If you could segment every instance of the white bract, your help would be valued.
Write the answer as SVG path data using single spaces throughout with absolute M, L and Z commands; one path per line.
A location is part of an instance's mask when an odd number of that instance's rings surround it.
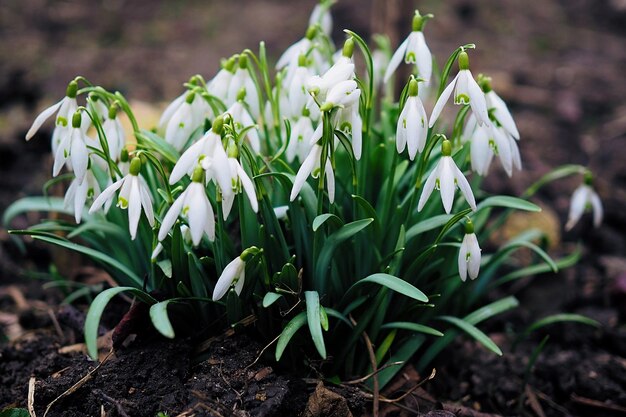
M 213 209 L 209 200 L 206 194 L 206 189 L 202 178 L 204 174 L 202 168 L 196 168 L 192 181 L 182 194 L 177 198 L 164 216 L 158 235 L 158 241 L 164 240 L 168 233 L 174 225 L 178 217 L 181 215 L 187 218 L 192 241 L 194 246 L 199 245 L 202 238 L 203 234 L 207 235 L 210 241 L 215 241 L 215 217 Z
M 451 156 L 451 145 L 448 140 L 444 140 L 442 147 L 442 156 L 433 170 L 430 174 L 425 183 L 418 204 L 418 211 L 422 210 L 433 190 L 436 188 L 440 191 L 442 202 L 446 213 L 450 213 L 454 199 L 455 188 L 458 186 L 462 194 L 472 209 L 476 211 L 476 204 L 471 187 L 461 171 L 459 170 Z
M 465 105 L 469 104 L 476 118 L 479 125 L 490 124 L 485 96 L 482 90 L 474 79 L 469 69 L 469 59 L 466 52 L 461 52 L 458 57 L 459 67 L 459 71 L 453 80 L 444 90 L 435 105 L 430 118 L 429 127 L 434 125 L 450 96 L 454 92 L 454 103 L 458 105 Z
M 100 187 L 97 180 L 94 176 L 90 169 L 88 170 L 83 181 L 79 182 L 77 178 L 74 178 L 67 190 L 64 199 L 64 207 L 67 209 L 73 208 L 75 220 L 77 224 L 81 222 L 83 210 L 84 210 L 87 199 L 96 198 L 100 195 Z
M 425 83 L 429 83 L 432 73 L 432 55 L 427 45 L 422 30 L 426 19 L 432 15 L 421 16 L 417 10 L 413 20 L 413 30 L 405 40 L 400 45 L 391 58 L 384 76 L 385 83 L 389 80 L 403 59 L 406 64 L 415 64 L 416 72 L 417 77 L 421 78 Z
M 477 278 L 479 273 L 481 258 L 481 252 L 476 235 L 473 232 L 473 227 L 470 222 L 467 223 L 471 226 L 466 226 L 466 233 L 464 236 L 459 252 L 458 259 L 458 268 L 460 277 L 462 281 L 466 281 L 468 275 L 473 280 Z M 471 233 L 467 229 L 471 228 Z
M 73 170 L 79 183 L 82 183 L 85 177 L 89 163 L 89 153 L 87 145 L 94 146 L 98 146 L 95 140 L 88 137 L 81 126 L 82 120 L 81 112 L 77 111 L 72 117 L 72 127 L 64 131 L 64 134 L 54 154 L 53 175 L 55 177 L 60 173 L 61 169 L 69 160 L 71 169 Z
M 149 187 L 139 173 L 141 166 L 140 158 L 136 157 L 132 159 L 129 173 L 121 179 L 115 182 L 105 189 L 95 200 L 88 212 L 93 213 L 97 211 L 104 205 L 112 199 L 116 191 L 120 188 L 117 205 L 123 209 L 128 209 L 129 225 L 129 231 L 132 239 L 134 240 L 136 236 L 139 221 L 143 210 L 151 227 L 154 226 L 154 215 Z
M 565 226 L 566 231 L 572 229 L 582 216 L 589 207 L 593 210 L 593 223 L 595 227 L 599 227 L 603 218 L 603 207 L 600 199 L 597 193 L 593 190 L 589 184 L 585 183 L 577 188 L 573 193 L 567 222 Z M 586 183 L 591 181 L 586 179 Z

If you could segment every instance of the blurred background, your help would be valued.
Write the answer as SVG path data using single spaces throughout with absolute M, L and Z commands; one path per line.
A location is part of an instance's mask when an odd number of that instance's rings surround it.
M 436 15 L 426 26 L 425 35 L 439 65 L 443 64 L 452 50 L 463 43 L 477 43 L 477 50 L 470 53 L 472 70 L 493 76 L 495 89 L 509 104 L 521 132 L 521 151 L 525 170 L 510 181 L 498 168 L 485 185 L 490 190 L 517 194 L 550 169 L 566 162 L 587 164 L 597 175 L 596 185 L 608 211 L 601 234 L 597 237 L 599 248 L 626 254 L 626 245 L 622 230 L 626 230 L 626 165 L 623 161 L 626 150 L 626 81 L 623 74 L 626 66 L 626 0 L 551 0 L 547 1 L 487 0 L 339 0 L 333 8 L 335 41 L 342 43 L 342 28 L 351 28 L 368 40 L 375 31 L 389 34 L 394 49 L 408 33 L 414 8 Z M 259 41 L 265 40 L 271 58 L 275 60 L 285 48 L 303 36 L 315 0 L 162 1 L 152 0 L 63 1 L 41 0 L 2 0 L 0 7 L 0 207 L 0 212 L 21 195 L 41 193 L 41 185 L 50 177 L 49 135 L 53 125 L 49 122 L 35 139 L 28 143 L 22 138 L 37 113 L 63 96 L 68 81 L 79 74 L 106 88 L 120 90 L 143 111 L 156 115 L 165 103 L 181 93 L 182 84 L 197 72 L 210 79 L 218 69 L 220 59 L 247 48 L 256 50 Z M 555 208 L 554 217 L 561 221 L 566 217 L 570 194 L 580 181 L 576 178 L 548 188 L 539 196 Z

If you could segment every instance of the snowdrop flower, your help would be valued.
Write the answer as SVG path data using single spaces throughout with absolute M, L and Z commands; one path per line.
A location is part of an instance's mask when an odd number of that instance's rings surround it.
M 121 123 L 117 115 L 117 106 L 111 105 L 108 110 L 102 127 L 108 144 L 110 158 L 114 161 L 120 160 L 119 159 L 126 140 L 124 131 Z
M 215 240 L 215 217 L 213 209 L 209 200 L 206 194 L 206 188 L 204 184 L 204 177 L 205 173 L 201 167 L 197 167 L 194 171 L 192 181 L 181 195 L 177 198 L 164 216 L 158 235 L 158 240 L 163 241 L 181 214 L 187 218 L 192 241 L 194 246 L 199 245 L 203 235 L 206 234 L 211 242 Z
M 355 75 L 354 70 L 355 66 L 351 59 L 354 48 L 354 42 L 350 37 L 344 44 L 342 52 L 342 57 L 330 68 L 321 76 L 311 76 L 307 82 L 307 88 L 309 93 L 321 101 L 325 101 L 327 93 L 335 86 L 343 81 L 352 80 Z
M 243 106 L 243 100 L 245 96 L 245 90 L 242 90 L 238 99 L 226 112 L 231 116 L 237 130 L 241 130 L 250 126 L 255 126 L 254 128 L 250 129 L 246 132 L 246 137 L 255 153 L 259 154 L 261 150 L 260 140 L 257 132 L 256 125 L 247 109 Z
M 145 181 L 140 175 L 141 165 L 141 161 L 139 157 L 134 157 L 131 161 L 129 173 L 121 179 L 115 182 L 104 190 L 95 200 L 89 210 L 90 215 L 99 209 L 106 203 L 111 200 L 116 191 L 120 189 L 117 205 L 123 209 L 128 209 L 129 223 L 129 231 L 132 239 L 135 239 L 142 208 L 151 227 L 154 226 L 154 216 L 152 204 L 152 199 L 149 192 L 149 188 Z
M 322 152 L 322 147 L 318 144 L 314 144 L 309 154 L 303 162 L 296 175 L 290 196 L 290 201 L 294 201 L 302 188 L 308 177 L 310 175 L 314 178 L 318 178 L 320 171 L 320 163 Z M 331 204 L 334 202 L 335 186 L 335 179 L 330 158 L 327 158 L 324 168 L 326 183 L 328 191 L 329 200 Z
M 73 208 L 75 220 L 78 225 L 81 221 L 82 215 L 87 199 L 96 198 L 100 193 L 100 187 L 97 180 L 90 169 L 88 170 L 83 181 L 79 182 L 77 178 L 74 178 L 66 192 L 64 199 L 64 207 L 67 209 Z
M 297 68 L 300 55 L 308 55 L 310 51 L 312 59 L 311 61 L 317 70 L 323 69 L 327 65 L 325 60 L 317 48 L 315 43 L 313 42 L 318 33 L 317 25 L 310 25 L 306 32 L 305 37 L 288 47 L 278 60 L 275 69 L 280 70 L 284 68 L 288 69 L 287 79 L 286 80 L 288 85 L 291 79 L 290 71 Z
M 245 92 L 246 103 L 249 105 L 251 116 L 256 120 L 261 113 L 258 92 L 248 70 L 248 57 L 243 54 L 239 56 L 238 66 L 229 84 L 226 102 L 226 105 L 229 106 L 236 102 L 242 88 Z
M 385 70 L 388 66 L 390 61 L 388 54 L 384 51 L 380 49 L 377 49 L 372 52 L 373 72 L 374 84 L 377 88 L 381 85 L 384 79 Z
M 358 107 L 358 101 L 360 97 L 360 91 L 355 80 L 345 80 L 347 81 L 342 81 L 334 85 L 329 91 L 324 102 L 320 108 L 321 111 L 328 111 L 335 107 L 348 107 L 356 104 Z
M 241 255 L 232 260 L 224 269 L 217 282 L 212 297 L 213 301 L 217 301 L 223 298 L 231 287 L 234 286 L 234 289 L 237 295 L 240 295 L 244 285 L 245 279 L 245 272 L 246 264 L 250 259 L 261 251 L 261 250 L 253 246 L 243 251 Z
M 284 107 L 290 117 L 298 117 L 307 106 L 311 98 L 307 89 L 307 81 L 313 76 L 309 70 L 305 65 L 306 57 L 302 54 L 299 59 L 299 64 L 295 71 L 291 80 L 287 87 L 287 92 L 288 106 Z
M 462 194 L 472 209 L 476 211 L 476 205 L 472 190 L 466 178 L 456 165 L 451 155 L 452 149 L 450 141 L 444 140 L 442 144 L 442 155 L 436 166 L 430 174 L 425 183 L 418 204 L 418 211 L 422 210 L 433 190 L 436 188 L 440 190 L 442 202 L 446 213 L 450 213 L 454 199 L 454 193 L 457 186 L 458 186 Z
M 465 234 L 459 251 L 458 260 L 458 268 L 460 277 L 463 282 L 465 282 L 468 275 L 472 280 L 476 279 L 479 273 L 481 258 L 481 250 L 479 246 L 477 238 L 474 232 L 474 227 L 472 221 L 468 220 L 465 226 Z
M 207 181 L 214 180 L 216 184 L 220 186 L 223 194 L 229 194 L 231 191 L 231 186 L 229 165 L 227 156 L 221 141 L 221 135 L 224 121 L 222 116 L 218 116 L 213 122 L 212 128 L 205 135 L 186 150 L 181 156 L 170 174 L 169 183 L 174 184 L 186 175 L 191 175 L 197 164 L 201 161 L 206 171 L 206 177 Z
M 469 69 L 469 58 L 466 52 L 462 51 L 458 56 L 459 72 L 453 80 L 445 89 L 437 101 L 431 115 L 429 127 L 433 126 L 437 120 L 445 104 L 454 90 L 454 103 L 458 105 L 470 105 L 479 125 L 489 124 L 489 119 L 485 97 L 483 92 L 474 79 Z
M 183 242 L 188 245 L 192 245 L 192 240 L 188 225 L 182 224 L 180 227 L 180 231 L 182 236 Z M 159 241 L 153 251 L 151 255 L 151 262 L 155 262 L 164 249 L 163 245 L 161 241 Z M 167 276 L 170 278 L 172 276 Z
M 332 5 L 332 1 L 323 1 L 314 7 L 309 19 L 309 26 L 319 25 L 325 35 L 329 38 L 332 33 L 332 23 L 333 25 L 332 17 L 329 10 L 331 5 Z
M 404 107 L 398 119 L 396 145 L 398 153 L 402 153 L 407 145 L 410 160 L 414 160 L 416 153 L 420 153 L 424 150 L 428 128 L 427 116 L 423 105 L 418 95 L 418 83 L 416 79 L 412 79 L 409 83 L 408 96 Z
M 287 219 L 288 209 L 289 211 L 289 206 L 285 205 L 281 206 L 279 206 L 274 208 L 274 213 L 277 219 L 279 220 L 283 220 Z
M 234 201 L 235 195 L 245 192 L 252 208 L 255 213 L 258 212 L 258 202 L 255 189 L 251 180 L 237 159 L 238 153 L 235 143 L 233 141 L 229 147 L 228 168 L 228 172 L 231 186 L 230 190 L 226 190 L 222 189 L 223 199 L 222 205 L 223 217 L 226 220 L 232 208 Z M 203 168 L 206 161 L 203 160 Z M 228 193 L 223 191 L 230 191 Z
M 403 58 L 406 64 L 412 63 L 415 64 L 418 77 L 423 79 L 425 83 L 429 83 L 432 73 L 432 55 L 425 41 L 423 33 L 423 27 L 427 19 L 432 18 L 432 15 L 421 16 L 416 9 L 412 24 L 412 31 L 394 53 L 390 61 L 384 76 L 384 81 L 386 84 L 399 65 Z
M 310 142 L 314 134 L 313 123 L 309 116 L 309 111 L 304 109 L 301 116 L 295 123 L 291 125 L 291 134 L 289 138 L 289 142 L 285 153 L 288 162 L 292 163 L 296 156 L 297 156 L 300 162 L 304 161 L 312 146 Z
M 171 117 L 167 118 L 171 110 L 169 107 L 163 114 L 161 122 L 165 124 L 165 140 L 179 151 L 183 149 L 193 132 L 201 125 L 208 110 L 208 104 L 200 97 L 196 97 L 195 93 L 191 92 L 186 94 L 183 101 L 179 102 L 180 97 L 173 102 L 173 104 L 178 102 L 178 105 L 171 114 Z
M 77 181 L 82 184 L 86 174 L 89 163 L 89 152 L 87 146 L 87 142 L 92 146 L 96 145 L 95 140 L 87 137 L 86 133 L 81 126 L 82 118 L 80 111 L 76 111 L 72 116 L 72 125 L 70 129 L 65 132 L 57 148 L 54 156 L 53 173 L 54 178 L 58 175 L 62 167 L 69 161 L 76 176 Z
M 70 81 L 66 90 L 66 96 L 58 102 L 42 111 L 35 119 L 32 125 L 27 132 L 25 139 L 30 140 L 49 117 L 56 113 L 55 126 L 56 124 L 55 131 L 58 137 L 58 131 L 69 128 L 69 124 L 78 107 L 76 99 L 78 88 L 77 81 Z
M 500 126 L 510 135 L 517 140 L 520 140 L 520 135 L 514 120 L 505 102 L 492 90 L 490 77 L 479 75 L 479 83 L 485 95 L 487 107 L 491 112 L 491 116 L 496 119 Z
M 593 221 L 594 227 L 599 227 L 603 218 L 603 207 L 600 199 L 597 193 L 592 189 L 591 184 L 593 179 L 590 173 L 586 173 L 584 181 L 573 193 L 567 222 L 565 226 L 565 230 L 571 230 L 580 219 L 585 211 L 591 208 L 593 212 Z
M 222 67 L 214 77 L 214 78 L 207 83 L 207 91 L 212 95 L 216 97 L 224 103 L 227 102 L 229 86 L 235 71 L 236 59 L 234 56 L 222 62 Z
M 359 98 L 361 91 L 357 89 L 355 92 L 350 94 L 356 95 L 355 101 L 354 101 L 348 106 L 339 109 L 337 117 L 338 117 L 338 129 L 348 136 L 350 134 L 353 153 L 356 160 L 360 160 L 362 152 L 362 119 L 359 112 Z

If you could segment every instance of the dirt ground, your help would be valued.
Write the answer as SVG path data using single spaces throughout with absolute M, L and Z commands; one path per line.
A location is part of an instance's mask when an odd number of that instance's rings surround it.
M 587 164 L 596 175 L 595 185 L 605 205 L 605 219 L 600 229 L 593 229 L 587 217 L 571 233 L 552 228 L 555 256 L 571 251 L 579 242 L 584 246 L 581 264 L 553 276 L 540 276 L 508 289 L 520 299 L 523 309 L 487 324 L 486 330 L 502 345 L 506 355 L 497 359 L 468 341 L 459 340 L 437 364 L 437 377 L 401 403 L 404 408 L 388 406 L 383 413 L 390 416 L 425 414 L 434 406 L 431 416 L 458 415 L 606 416 L 626 414 L 626 194 L 626 103 L 626 78 L 626 3 L 622 0 L 557 0 L 526 2 L 511 0 L 382 1 L 339 0 L 335 8 L 335 36 L 339 42 L 343 26 L 367 37 L 373 28 L 390 27 L 395 44 L 407 33 L 413 6 L 437 16 L 426 27 L 427 40 L 440 66 L 456 46 L 474 41 L 478 47 L 471 55 L 472 70 L 493 76 L 495 89 L 508 102 L 519 128 L 524 171 L 511 180 L 499 174 L 491 175 L 485 186 L 488 190 L 517 194 L 556 165 L 571 163 Z M 110 89 L 119 89 L 133 101 L 164 102 L 179 94 L 182 83 L 197 72 L 209 79 L 218 69 L 219 59 L 265 40 L 273 57 L 302 35 L 313 1 L 124 1 L 93 2 L 34 0 L 2 0 L 0 12 L 0 212 L 21 195 L 41 194 L 41 186 L 50 177 L 49 129 L 27 144 L 22 139 L 37 112 L 63 95 L 66 83 L 78 73 Z M 190 341 L 133 347 L 105 365 L 97 376 L 48 415 L 61 415 L 59 409 L 73 407 L 71 415 L 97 415 L 102 404 L 109 415 L 152 416 L 163 408 L 180 413 L 193 408 L 198 415 L 286 415 L 305 408 L 316 384 L 275 373 L 268 364 L 258 363 L 247 370 L 209 361 L 246 344 L 238 363 L 251 364 L 260 349 L 252 342 L 228 339 L 222 344 L 214 345 L 200 364 L 189 363 Z M 47 271 L 51 254 L 44 248 L 30 244 L 27 258 L 19 253 L 4 230 L 0 231 L 0 321 L 4 329 L 26 331 L 20 342 L 0 346 L 0 409 L 9 404 L 25 405 L 29 376 L 37 376 L 36 411 L 40 416 L 47 403 L 95 366 L 79 353 L 59 354 L 58 349 L 72 342 L 80 342 L 80 312 L 68 318 L 58 308 L 59 294 L 24 279 L 24 269 Z M 510 334 L 540 317 L 557 312 L 583 313 L 603 323 L 599 330 L 572 325 L 551 327 L 513 349 Z M 550 216 L 564 224 L 571 195 L 580 179 L 571 179 L 546 187 L 535 197 Z M 532 349 L 549 333 L 550 339 L 528 379 L 523 376 Z M 416 372 L 408 367 L 394 386 L 399 393 L 415 384 Z M 343 391 L 344 404 L 357 416 L 370 406 Z M 160 356 L 151 369 L 164 369 L 166 374 L 143 374 L 146 358 Z M 124 304 L 103 330 L 110 329 L 128 306 Z M 136 375 L 135 379 L 107 379 L 117 374 Z M 25 227 L 29 220 L 23 217 L 14 227 Z

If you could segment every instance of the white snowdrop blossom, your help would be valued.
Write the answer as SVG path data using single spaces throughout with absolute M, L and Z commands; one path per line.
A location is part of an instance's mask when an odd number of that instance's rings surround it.
M 442 156 L 433 170 L 430 174 L 425 183 L 418 203 L 418 211 L 421 211 L 434 189 L 437 188 L 440 192 L 443 205 L 447 214 L 451 212 L 456 187 L 458 186 L 463 196 L 473 210 L 476 210 L 476 204 L 471 187 L 463 174 L 456 165 L 451 155 L 451 144 L 448 140 L 444 140 L 442 146 Z
M 239 56 L 238 66 L 232 78 L 228 87 L 227 100 L 226 98 L 225 104 L 229 106 L 235 103 L 242 92 L 242 89 L 245 97 L 245 102 L 249 107 L 251 116 L 256 120 L 260 116 L 261 112 L 258 93 L 257 89 L 248 69 L 248 58 L 245 54 Z
M 88 199 L 97 198 L 100 194 L 100 187 L 98 182 L 91 170 L 88 170 L 83 181 L 79 182 L 77 178 L 74 178 L 67 190 L 64 199 L 64 207 L 67 209 L 73 208 L 75 220 L 78 225 L 81 221 L 84 208 Z
M 315 6 L 310 16 L 309 21 L 309 26 L 319 25 L 323 33 L 328 37 L 330 37 L 332 33 L 332 28 L 333 22 L 332 17 L 329 10 L 331 3 L 330 1 L 325 1 Z
M 212 95 L 216 97 L 223 102 L 226 103 L 228 96 L 229 87 L 233 77 L 236 63 L 236 59 L 233 56 L 223 63 L 222 67 L 214 77 L 214 78 L 207 83 L 207 91 Z
M 76 81 L 73 81 L 68 84 L 66 91 L 66 95 L 63 99 L 42 111 L 35 119 L 32 125 L 27 132 L 25 137 L 27 141 L 33 137 L 46 120 L 56 113 L 55 124 L 55 132 L 57 136 L 61 133 L 60 131 L 67 129 L 70 127 L 71 120 L 78 108 L 76 98 L 78 87 Z
M 247 109 L 244 107 L 242 98 L 240 98 L 227 109 L 226 113 L 231 116 L 237 130 L 239 131 L 250 126 L 254 126 L 253 128 L 248 130 L 245 136 L 254 152 L 258 154 L 261 152 L 261 145 L 256 125 Z
M 190 235 L 194 246 L 198 246 L 204 234 L 206 234 L 211 242 L 215 240 L 215 214 L 206 193 L 206 188 L 204 184 L 204 172 L 201 167 L 197 167 L 194 171 L 192 181 L 185 190 L 174 202 L 165 215 L 158 233 L 158 240 L 163 241 L 173 226 L 180 215 L 186 217 L 188 222 Z
M 352 95 L 356 95 L 356 98 L 347 106 L 339 109 L 337 116 L 338 118 L 338 129 L 348 136 L 350 134 L 353 153 L 356 160 L 360 160 L 362 152 L 362 128 L 363 123 L 359 111 L 359 97 L 361 92 L 357 89 Z
M 308 177 L 310 175 L 314 178 L 318 178 L 320 173 L 320 164 L 322 152 L 322 147 L 318 144 L 314 144 L 311 150 L 298 171 L 296 175 L 290 196 L 290 201 L 294 201 L 302 188 Z M 325 171 L 324 175 L 328 192 L 329 200 L 331 204 L 334 202 L 335 190 L 335 179 L 330 158 L 327 158 L 324 169 Z
M 466 52 L 462 51 L 458 57 L 459 67 L 459 71 L 453 80 L 444 90 L 434 106 L 430 119 L 429 128 L 434 125 L 450 96 L 454 92 L 454 103 L 458 105 L 465 105 L 469 104 L 476 118 L 479 125 L 489 124 L 489 118 L 485 96 L 482 90 L 474 79 L 469 68 L 469 58 Z
M 603 218 L 603 207 L 600 199 L 598 195 L 591 186 L 591 176 L 586 174 L 585 182 L 578 187 L 573 193 L 567 222 L 565 226 L 565 230 L 571 230 L 578 222 L 586 210 L 591 208 L 593 212 L 593 221 L 594 227 L 599 227 Z
M 143 210 L 151 227 L 154 227 L 154 215 L 149 188 L 144 179 L 140 176 L 141 165 L 141 161 L 138 157 L 134 157 L 131 161 L 129 173 L 121 179 L 115 182 L 105 189 L 95 200 L 89 210 L 90 214 L 95 212 L 112 199 L 116 191 L 120 190 L 117 203 L 117 206 L 123 209 L 128 209 L 129 225 L 129 231 L 132 239 L 134 240 L 136 236 L 139 221 Z
M 237 295 L 240 295 L 244 285 L 245 279 L 245 272 L 246 262 L 241 257 L 237 257 L 229 263 L 224 269 L 217 282 L 212 297 L 213 301 L 217 301 L 223 298 L 231 287 L 234 286 L 234 289 Z
M 226 190 L 222 189 L 223 195 L 222 209 L 224 221 L 226 220 L 232 208 L 236 194 L 245 193 L 254 212 L 258 212 L 258 201 L 254 185 L 252 181 L 236 158 L 232 156 L 228 158 L 228 163 L 231 188 L 228 193 L 224 192 Z M 234 155 L 234 152 L 228 151 Z
M 102 126 L 107 142 L 109 150 L 109 157 L 114 161 L 118 161 L 120 158 L 122 150 L 125 145 L 126 139 L 122 125 L 117 115 L 117 109 L 115 106 L 111 106 L 107 112 Z
M 409 82 L 409 88 L 408 97 L 398 120 L 396 135 L 396 146 L 398 153 L 402 153 L 407 146 L 410 160 L 414 160 L 417 153 L 421 153 L 424 149 L 428 130 L 428 119 L 423 105 L 418 95 L 418 84 L 417 80 L 413 79 Z
M 83 118 L 79 110 L 73 114 L 71 122 L 71 128 L 66 130 L 54 154 L 53 175 L 55 177 L 60 173 L 61 169 L 69 160 L 71 169 L 74 171 L 77 181 L 81 184 L 85 177 L 89 163 L 89 153 L 87 145 L 94 146 L 98 146 L 95 140 L 87 136 L 81 125 Z
M 184 148 L 191 135 L 202 123 L 207 112 L 208 104 L 200 97 L 196 97 L 196 93 L 187 93 L 182 101 L 178 101 L 180 97 L 171 104 L 179 104 L 172 110 L 169 106 L 162 116 L 160 124 L 165 124 L 165 140 L 179 151 Z
M 312 121 L 308 115 L 308 111 L 305 109 L 304 113 L 296 122 L 291 125 L 291 134 L 289 138 L 289 142 L 285 154 L 288 162 L 292 163 L 297 155 L 300 162 L 304 161 L 312 146 L 310 142 L 315 132 Z
M 291 80 L 287 86 L 287 106 L 280 106 L 286 111 L 287 115 L 293 118 L 300 116 L 305 108 L 308 108 L 311 101 L 311 97 L 307 89 L 307 81 L 313 76 L 306 66 L 299 65 L 294 72 L 294 74 Z M 300 65 L 304 59 L 304 55 L 301 55 Z
M 481 258 L 481 250 L 476 236 L 474 232 L 474 228 L 472 222 L 468 221 L 465 228 L 465 234 L 460 247 L 458 258 L 458 269 L 461 280 L 465 282 L 468 276 L 473 280 L 477 278 L 479 273 Z
M 206 181 L 213 180 L 222 190 L 222 194 L 229 194 L 231 189 L 230 175 L 228 159 L 221 140 L 221 133 L 223 125 L 223 118 L 220 116 L 214 120 L 212 128 L 201 138 L 187 149 L 181 156 L 170 174 L 169 183 L 174 184 L 186 175 L 191 175 L 197 164 L 201 162 L 206 172 Z
M 520 140 L 520 135 L 517 126 L 506 104 L 491 88 L 489 84 L 487 84 L 488 90 L 485 94 L 487 108 L 491 110 L 493 116 L 507 133 L 517 140 Z
M 423 26 L 427 18 L 433 17 L 431 15 L 421 16 L 417 10 L 412 23 L 412 31 L 409 35 L 400 45 L 392 56 L 384 76 L 384 82 L 387 83 L 403 59 L 405 63 L 415 65 L 417 76 L 422 79 L 425 83 L 429 83 L 432 73 L 432 55 L 425 41 L 423 33 Z
M 327 95 L 333 87 L 342 82 L 354 79 L 355 75 L 354 71 L 355 67 L 351 57 L 354 49 L 354 42 L 350 37 L 344 44 L 342 55 L 333 66 L 328 69 L 322 76 L 313 76 L 308 79 L 307 84 L 308 91 L 321 102 L 327 101 Z

